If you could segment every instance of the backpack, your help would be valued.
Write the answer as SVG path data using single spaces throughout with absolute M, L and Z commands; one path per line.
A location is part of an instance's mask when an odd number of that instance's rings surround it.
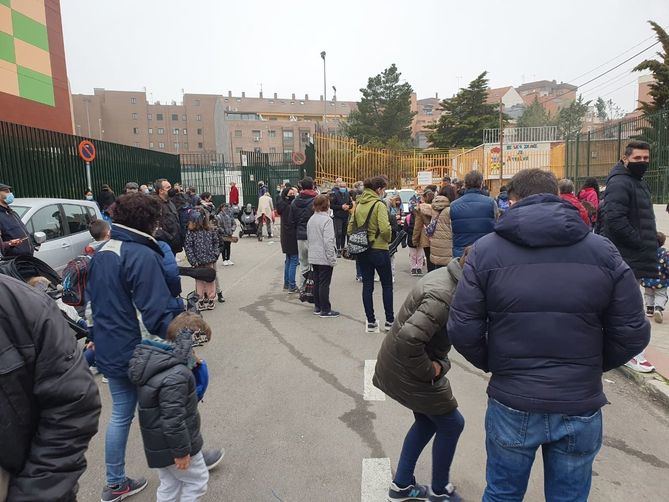
M 68 262 L 62 274 L 62 288 L 63 286 L 62 299 L 63 303 L 75 307 L 84 305 L 85 301 L 85 292 L 91 259 L 91 256 L 83 255 L 75 258 Z
M 430 238 L 433 236 L 436 230 L 437 224 L 441 213 L 439 213 L 435 216 L 433 216 L 430 222 L 425 229 L 426 235 Z
M 305 282 L 304 286 L 299 295 L 299 299 L 301 302 L 314 303 L 314 288 L 313 271 L 309 270 L 304 274 Z
M 498 198 L 497 201 L 498 206 L 499 210 L 503 213 L 507 211 L 510 207 L 510 203 L 508 199 L 502 199 Z
M 372 204 L 370 209 L 363 225 L 359 227 L 357 225 L 354 214 L 353 226 L 354 230 L 349 236 L 347 246 L 348 254 L 354 256 L 362 253 L 366 251 L 370 248 L 370 244 L 368 234 L 368 227 L 371 216 L 374 211 L 376 204 L 381 202 L 379 199 Z

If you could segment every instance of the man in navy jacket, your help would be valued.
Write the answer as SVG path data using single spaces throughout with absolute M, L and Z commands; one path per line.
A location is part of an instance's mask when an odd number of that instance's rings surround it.
M 453 346 L 475 366 L 492 374 L 488 388 L 489 402 L 486 416 L 487 484 L 483 501 L 523 500 L 537 447 L 543 448 L 546 500 L 586 500 L 590 489 L 592 463 L 601 446 L 602 434 L 601 407 L 607 403 L 602 386 L 602 373 L 622 365 L 646 346 L 650 336 L 650 327 L 644 315 L 641 295 L 633 273 L 610 241 L 589 231 L 575 207 L 559 198 L 557 180 L 552 173 L 536 169 L 522 170 L 512 178 L 509 193 L 513 205 L 496 225 L 493 233 L 478 240 L 471 249 L 451 309 L 447 328 Z
M 479 171 L 471 171 L 465 175 L 465 191 L 462 196 L 451 202 L 450 213 L 453 237 L 453 257 L 463 256 L 464 248 L 472 244 L 477 240 L 493 231 L 496 215 L 496 205 L 493 199 L 482 192 L 483 177 Z

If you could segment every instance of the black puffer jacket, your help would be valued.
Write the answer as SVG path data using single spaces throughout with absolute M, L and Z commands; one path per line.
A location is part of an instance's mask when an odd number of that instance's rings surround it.
M 352 200 L 350 192 L 342 190 L 338 187 L 334 187 L 330 194 L 331 206 L 334 218 L 345 220 L 348 220 L 350 214 L 349 210 L 342 209 L 342 205 L 348 205 L 350 210 L 352 206 Z
M 291 204 L 291 223 L 295 229 L 297 240 L 307 240 L 307 225 L 308 221 L 313 214 L 313 203 L 317 193 L 313 190 L 302 190 Z
M 146 341 L 137 346 L 129 365 L 128 375 L 131 381 L 138 386 L 138 398 L 139 418 L 145 453 L 150 468 L 163 468 L 174 464 L 174 459 L 196 454 L 202 449 L 203 441 L 200 431 L 200 419 L 197 407 L 198 403 L 195 380 L 191 371 L 187 366 L 188 358 L 192 350 L 192 333 L 186 331 L 178 336 L 173 350 Z
M 453 396 L 449 381 L 444 375 L 451 368 L 447 355 L 451 347 L 446 328 L 450 306 L 457 283 L 463 273 L 457 260 L 453 260 L 446 267 L 435 270 L 422 278 L 412 290 L 401 308 L 392 329 L 386 336 L 379 352 L 373 380 L 374 385 L 392 398 L 413 411 L 430 415 L 439 415 L 448 414 L 457 407 L 457 402 Z M 443 366 L 439 377 L 435 379 L 435 371 L 431 361 L 438 361 Z
M 181 228 L 178 211 L 171 199 L 166 201 L 155 195 L 161 204 L 161 215 L 159 223 L 160 228 L 164 233 L 165 241 L 169 244 L 172 251 L 176 254 L 183 250 L 183 241 Z
M 292 255 L 297 255 L 298 251 L 296 233 L 296 227 L 291 223 L 292 200 L 287 197 L 288 189 L 284 189 L 276 205 L 276 209 L 281 218 L 281 246 L 283 254 Z
M 649 187 L 644 180 L 634 176 L 627 170 L 623 163 L 619 162 L 612 170 L 607 179 L 603 205 L 601 209 L 601 234 L 610 239 L 617 248 L 625 261 L 633 271 L 637 279 L 657 277 L 657 242 L 655 217 Z
M 97 432 L 100 407 L 98 389 L 72 333 L 56 304 L 52 299 L 15 279 L 0 274 L 0 467 L 10 473 L 11 479 L 7 500 L 13 502 L 55 501 L 60 502 L 75 500 L 78 480 L 86 468 L 85 452 L 91 439 Z

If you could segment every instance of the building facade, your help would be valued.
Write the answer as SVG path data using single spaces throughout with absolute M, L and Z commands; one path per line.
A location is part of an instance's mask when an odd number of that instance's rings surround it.
M 576 98 L 577 86 L 565 83 L 558 83 L 554 80 L 550 81 L 546 80 L 525 83 L 515 89 L 524 100 L 526 105 L 529 107 L 536 98 L 548 112 L 554 115 L 558 113 L 560 109 L 568 107 Z

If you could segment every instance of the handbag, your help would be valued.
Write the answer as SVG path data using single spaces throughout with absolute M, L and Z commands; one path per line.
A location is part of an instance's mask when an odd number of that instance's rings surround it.
M 355 213 L 353 216 L 353 223 L 354 229 L 348 238 L 347 249 L 349 255 L 354 256 L 363 253 L 369 249 L 370 245 L 368 234 L 368 227 L 371 216 L 377 203 L 382 202 L 378 199 L 371 207 L 363 225 L 358 227 L 355 221 Z M 378 237 L 378 230 L 377 235 Z
M 236 236 L 231 235 L 229 236 L 224 236 L 223 235 L 222 240 L 226 242 L 230 242 L 234 243 L 238 242 L 239 238 Z
M 305 279 L 305 283 L 303 288 L 301 289 L 299 297 L 300 301 L 303 302 L 314 303 L 314 288 L 313 271 L 309 269 L 303 276 Z

